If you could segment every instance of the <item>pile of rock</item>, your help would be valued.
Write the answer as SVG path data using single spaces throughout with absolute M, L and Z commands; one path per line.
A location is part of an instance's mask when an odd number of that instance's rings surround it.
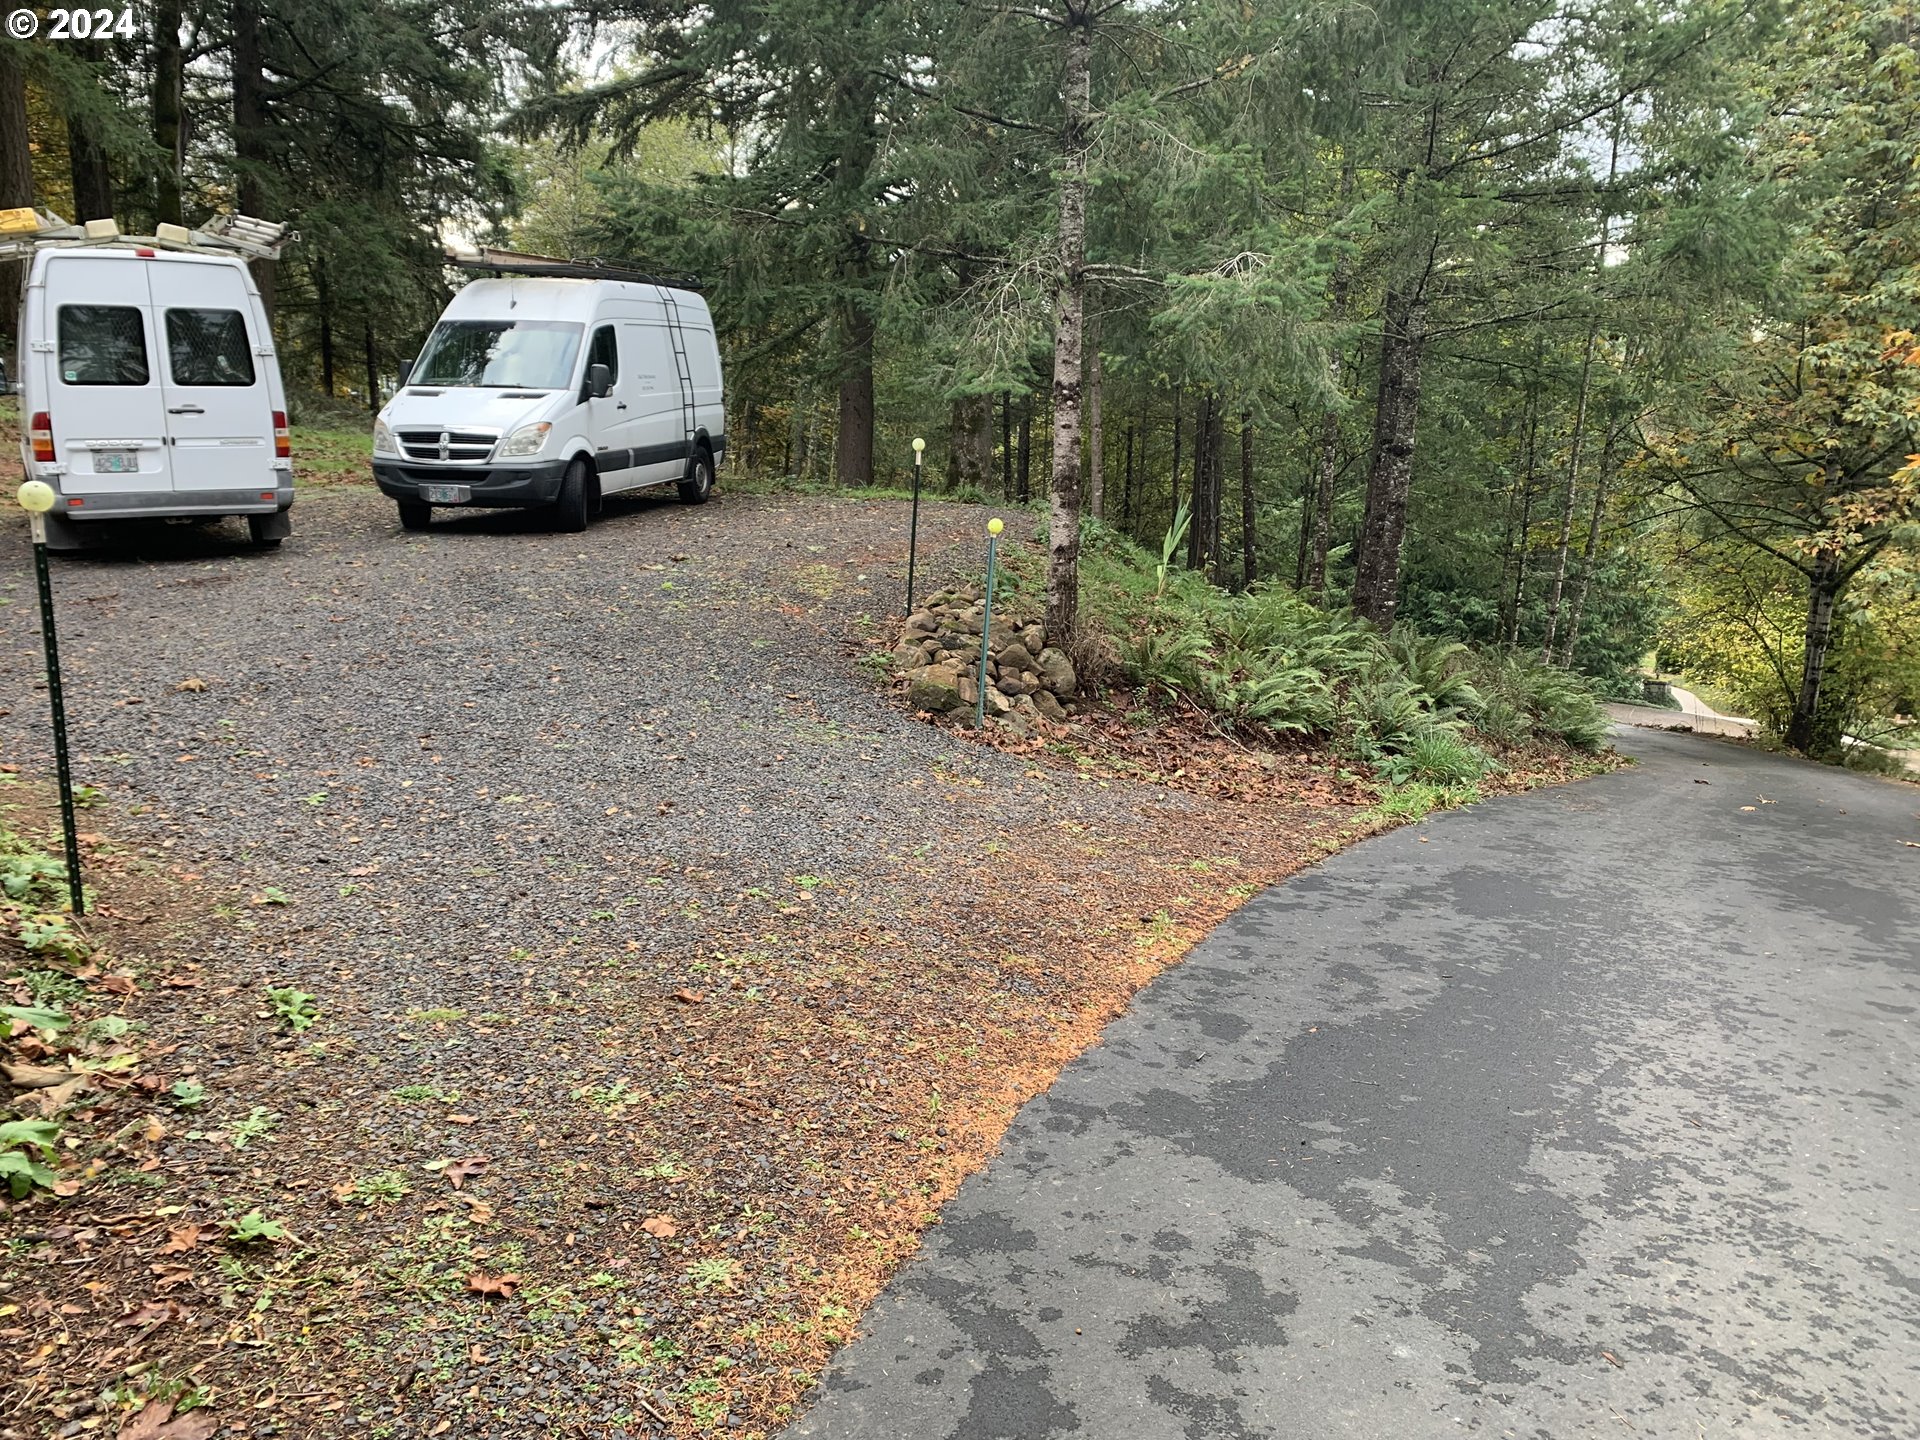
M 951 590 L 935 593 L 907 620 L 902 637 L 892 653 L 896 673 L 904 679 L 908 701 L 915 709 L 955 719 L 970 719 L 976 705 L 984 604 L 979 590 Z M 1041 624 L 1004 619 L 996 608 L 987 642 L 988 663 L 985 714 L 1018 728 L 1033 718 L 1064 722 L 1077 691 L 1077 676 L 1066 652 L 1050 646 Z

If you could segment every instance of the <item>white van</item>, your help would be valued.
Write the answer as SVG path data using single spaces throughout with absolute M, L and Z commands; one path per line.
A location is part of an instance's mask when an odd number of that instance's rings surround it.
M 26 475 L 50 483 L 58 496 L 47 527 L 51 546 L 74 549 L 121 519 L 245 516 L 255 544 L 272 547 L 289 534 L 293 486 L 284 392 L 267 317 L 242 253 L 219 253 L 217 237 L 166 226 L 171 242 L 122 238 L 109 222 L 92 222 L 84 231 L 55 220 L 18 241 L 27 257 L 17 373 Z
M 396 502 L 404 529 L 423 529 L 434 507 L 545 507 L 560 531 L 582 531 L 604 495 L 672 482 L 689 504 L 707 500 L 725 450 L 723 379 L 712 319 L 703 297 L 648 279 L 606 279 L 606 267 L 543 261 L 516 274 L 472 281 L 454 297 L 375 423 L 373 470 L 379 488 Z

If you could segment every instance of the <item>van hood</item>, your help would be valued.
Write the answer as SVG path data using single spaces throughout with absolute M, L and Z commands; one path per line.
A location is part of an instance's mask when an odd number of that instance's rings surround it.
M 391 428 L 496 429 L 504 436 L 522 424 L 540 418 L 551 406 L 557 391 L 505 390 L 475 387 L 454 387 L 408 386 L 397 393 L 379 413 Z

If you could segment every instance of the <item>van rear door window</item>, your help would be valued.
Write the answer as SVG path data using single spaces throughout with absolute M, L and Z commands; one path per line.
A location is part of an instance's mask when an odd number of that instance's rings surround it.
M 570 322 L 497 320 L 442 320 L 435 328 L 409 378 L 409 385 L 554 390 L 569 387 L 583 327 Z
M 58 309 L 59 373 L 66 384 L 88 386 L 145 386 L 149 381 L 149 363 L 142 311 L 131 306 L 63 305 Z
M 170 372 L 175 385 L 245 387 L 254 385 L 256 377 L 252 354 L 243 316 L 238 311 L 221 309 L 168 309 L 166 319 Z

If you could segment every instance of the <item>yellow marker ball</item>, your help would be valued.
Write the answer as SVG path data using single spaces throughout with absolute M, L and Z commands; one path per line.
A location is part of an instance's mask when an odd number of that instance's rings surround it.
M 16 498 L 22 508 L 32 514 L 42 514 L 52 509 L 57 495 L 52 487 L 43 481 L 29 480 L 19 487 Z
M 1003 532 L 1004 528 L 1004 522 L 1000 519 L 996 517 L 988 521 L 987 529 L 990 534 L 997 536 Z
M 916 437 L 912 442 L 912 448 L 917 453 L 923 452 L 926 448 L 926 442 L 924 438 Z

